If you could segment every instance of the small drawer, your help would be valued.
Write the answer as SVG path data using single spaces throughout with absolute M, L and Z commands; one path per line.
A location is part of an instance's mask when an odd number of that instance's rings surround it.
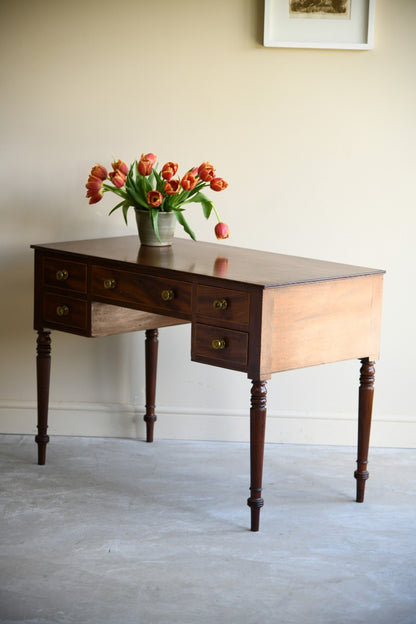
M 197 292 L 196 313 L 198 318 L 202 320 L 206 319 L 210 322 L 235 326 L 240 328 L 248 328 L 250 309 L 250 296 L 247 292 L 203 285 L 197 285 Z
M 73 292 L 86 293 L 87 287 L 87 268 L 85 264 L 71 261 L 63 260 L 57 257 L 50 257 L 46 256 L 44 260 L 43 269 L 43 280 L 45 285 Z
M 122 304 L 128 303 L 137 308 L 152 312 L 171 315 L 178 313 L 184 318 L 191 318 L 191 305 L 192 287 L 191 283 L 128 272 L 95 265 L 92 269 L 92 296 L 111 302 Z
M 46 293 L 43 298 L 43 317 L 45 324 L 52 323 L 52 324 L 68 328 L 77 329 L 85 331 L 87 328 L 87 302 L 83 300 L 68 297 L 53 293 Z
M 246 370 L 248 359 L 248 333 L 207 325 L 196 323 L 193 328 L 192 347 L 192 360 L 203 362 L 237 370 Z

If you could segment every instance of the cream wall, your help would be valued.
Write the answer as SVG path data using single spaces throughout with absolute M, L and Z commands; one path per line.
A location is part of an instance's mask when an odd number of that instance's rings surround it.
M 161 161 L 177 160 L 184 168 L 208 159 L 229 182 L 228 191 L 215 197 L 223 218 L 231 226 L 231 239 L 223 243 L 386 269 L 381 359 L 377 368 L 373 445 L 416 446 L 416 417 L 412 353 L 415 342 L 414 235 L 415 218 L 416 2 L 412 0 L 376 0 L 375 50 L 362 52 L 266 48 L 262 46 L 263 1 L 259 0 L 212 0 L 208 3 L 185 0 L 120 0 L 116 3 L 105 0 L 4 0 L 0 3 L 1 129 L 3 160 L 1 167 L 1 297 L 0 431 L 31 433 L 35 421 L 34 333 L 32 329 L 32 243 L 128 234 L 135 231 L 133 220 L 126 230 L 120 215 L 108 217 L 110 198 L 90 207 L 84 197 L 84 186 L 91 164 L 121 158 L 130 162 L 143 152 L 154 151 Z M 142 407 L 144 401 L 143 334 L 134 334 L 89 340 L 54 332 L 50 433 L 143 437 Z M 161 329 L 157 436 L 163 437 L 247 440 L 250 382 L 243 375 L 190 362 L 190 327 Z M 358 362 L 347 362 L 275 375 L 269 385 L 269 414 L 267 436 L 268 441 L 355 444 Z M 206 224 L 197 207 L 191 219 L 200 240 L 213 241 L 213 221 Z

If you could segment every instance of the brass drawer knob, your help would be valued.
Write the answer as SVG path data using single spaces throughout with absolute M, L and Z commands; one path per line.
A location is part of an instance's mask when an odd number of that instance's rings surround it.
M 217 339 L 219 338 L 212 340 L 212 348 L 216 350 L 221 350 L 225 349 L 226 345 L 226 343 L 224 339 L 223 338 Z
M 213 305 L 213 307 L 214 309 L 219 311 L 227 309 L 228 305 L 228 304 L 227 300 L 223 298 L 224 299 L 218 299 L 214 300 Z
M 174 299 L 174 292 L 170 289 L 164 289 L 166 290 L 162 290 L 161 295 L 162 300 L 165 301 L 170 301 Z
M 66 304 L 57 306 L 56 311 L 57 315 L 60 317 L 68 316 L 69 312 L 69 308 Z
M 58 270 L 56 273 L 56 279 L 59 281 L 63 281 L 68 279 L 69 275 L 67 270 L 63 269 L 62 270 Z
M 103 283 L 105 289 L 109 290 L 110 289 L 115 289 L 117 284 L 115 279 L 111 278 L 109 279 L 105 279 Z

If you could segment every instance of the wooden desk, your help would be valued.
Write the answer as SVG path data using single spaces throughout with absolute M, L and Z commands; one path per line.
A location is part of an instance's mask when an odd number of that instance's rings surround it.
M 383 271 L 214 244 L 175 239 L 173 247 L 155 248 L 140 246 L 136 236 L 35 245 L 35 288 L 34 327 L 37 331 L 38 434 L 35 439 L 38 445 L 38 464 L 44 464 L 48 440 L 47 425 L 51 348 L 50 329 L 86 336 L 99 336 L 146 329 L 145 351 L 146 365 L 146 408 L 147 442 L 153 440 L 158 339 L 158 328 L 188 322 L 192 323 L 191 360 L 243 372 L 252 380 L 250 416 L 250 458 L 251 474 L 250 495 L 247 502 L 251 509 L 251 530 L 258 531 L 260 510 L 264 503 L 261 495 L 266 411 L 266 382 L 275 372 L 354 358 L 361 359 L 358 420 L 358 464 L 354 475 L 357 480 L 357 502 L 363 502 L 365 482 L 368 477 L 367 464 L 374 383 L 374 360 L 378 358 L 380 329 Z

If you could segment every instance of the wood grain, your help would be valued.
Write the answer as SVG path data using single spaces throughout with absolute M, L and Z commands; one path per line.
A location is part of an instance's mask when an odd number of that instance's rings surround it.
M 127 332 L 139 331 L 177 325 L 186 323 L 187 321 L 160 315 L 98 302 L 93 302 L 91 306 L 91 336 L 103 336 Z
M 367 276 L 299 285 L 265 291 L 262 328 L 262 355 L 261 370 L 263 374 L 304 367 L 319 364 L 367 356 L 373 360 L 378 358 L 381 317 L 382 275 Z

